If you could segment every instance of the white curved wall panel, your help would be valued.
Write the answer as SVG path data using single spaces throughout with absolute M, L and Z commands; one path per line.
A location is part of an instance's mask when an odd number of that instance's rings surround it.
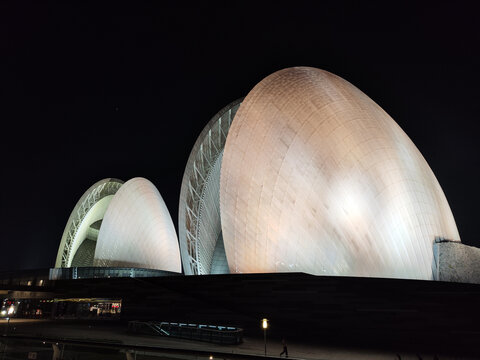
M 357 88 L 339 77 L 319 69 L 300 67 L 278 71 L 257 84 L 242 103 L 230 128 L 224 151 L 221 171 L 220 194 L 221 221 L 226 254 L 231 272 L 274 272 L 301 271 L 314 274 L 432 279 L 432 244 L 436 236 L 460 240 L 454 219 L 441 187 L 422 155 L 401 128 L 376 104 Z
M 151 182 L 143 178 L 133 178 L 125 183 L 114 196 L 104 216 L 97 241 L 94 260 L 94 266 L 113 267 L 130 267 L 149 268 L 175 272 L 181 272 L 181 265 L 179 247 L 174 226 L 167 208 L 159 192 Z

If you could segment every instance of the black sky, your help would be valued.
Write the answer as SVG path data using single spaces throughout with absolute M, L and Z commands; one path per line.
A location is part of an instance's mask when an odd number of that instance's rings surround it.
M 393 117 L 418 147 L 435 173 L 447 196 L 464 243 L 479 246 L 477 207 L 480 202 L 478 116 L 480 109 L 480 31 L 477 12 L 473 3 L 416 3 L 393 5 L 389 2 L 299 2 L 242 2 L 193 7 L 153 2 L 134 1 L 127 4 L 94 2 L 74 4 L 0 3 L 1 224 L 0 247 L 0 269 L 53 267 L 62 232 L 75 203 L 90 185 L 106 176 L 127 180 L 136 176 L 146 177 L 154 183 L 162 194 L 176 224 L 181 181 L 190 150 L 203 127 L 215 113 L 228 103 L 247 94 L 254 85 L 270 73 L 286 67 L 304 65 L 328 70 L 348 80 L 368 95 Z

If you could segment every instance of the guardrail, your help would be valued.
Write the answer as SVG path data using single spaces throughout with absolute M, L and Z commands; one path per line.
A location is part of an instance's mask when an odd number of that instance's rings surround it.
M 128 331 L 134 333 L 170 337 L 209 342 L 219 344 L 238 344 L 242 342 L 243 338 L 243 329 L 234 327 L 225 326 L 194 324 L 168 322 L 140 321 L 129 321 L 128 326 Z

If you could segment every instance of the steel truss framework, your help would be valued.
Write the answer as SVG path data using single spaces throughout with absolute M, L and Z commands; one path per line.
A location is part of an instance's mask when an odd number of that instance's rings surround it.
M 112 178 L 108 178 L 99 181 L 90 187 L 83 195 L 77 203 L 71 214 L 64 231 L 57 256 L 56 267 L 69 267 L 74 255 L 72 251 L 77 235 L 80 226 L 90 210 L 94 207 L 96 203 L 107 196 L 114 195 L 123 184 L 122 180 Z
M 183 267 L 186 275 L 199 274 L 209 274 L 211 271 L 214 252 L 217 245 L 217 240 L 221 238 L 221 230 L 219 200 L 220 171 L 223 152 L 228 131 L 235 115 L 243 99 L 238 99 L 219 111 L 209 122 L 199 136 L 190 154 L 183 177 L 180 197 L 179 212 L 179 238 Z

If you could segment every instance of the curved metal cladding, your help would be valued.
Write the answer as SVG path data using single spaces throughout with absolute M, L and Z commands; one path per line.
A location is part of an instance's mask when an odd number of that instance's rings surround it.
M 104 216 L 98 237 L 94 260 L 94 266 L 107 267 L 129 267 L 148 268 L 176 272 L 181 272 L 181 262 L 177 238 L 174 226 L 168 210 L 160 194 L 154 185 L 146 179 L 137 177 L 126 182 L 114 196 Z
M 56 260 L 55 267 L 70 267 L 77 252 L 87 240 L 93 243 L 96 239 L 90 239 L 89 235 L 92 231 L 92 225 L 102 220 L 105 213 L 114 195 L 123 184 L 122 180 L 111 178 L 107 178 L 99 181 L 94 184 L 84 193 L 75 206 L 67 222 L 59 247 Z M 84 254 L 87 259 L 93 258 L 93 253 L 91 254 Z M 93 264 L 81 264 L 85 267 Z
M 224 145 L 230 125 L 242 100 L 242 98 L 231 103 L 218 112 L 205 127 L 199 136 L 190 154 L 183 177 L 179 206 L 179 239 L 184 271 L 186 275 L 196 274 L 223 273 L 229 272 L 226 262 L 221 260 L 225 258 L 221 231 L 219 201 L 220 171 Z
M 226 253 L 231 272 L 280 272 L 299 271 L 315 274 L 423 279 L 432 279 L 432 245 L 436 236 L 460 240 L 453 216 L 443 191 L 427 163 L 413 143 L 392 118 L 360 90 L 336 75 L 315 68 L 299 67 L 281 70 L 262 80 L 248 95 L 240 107 L 231 126 L 224 150 L 220 186 L 221 221 Z

